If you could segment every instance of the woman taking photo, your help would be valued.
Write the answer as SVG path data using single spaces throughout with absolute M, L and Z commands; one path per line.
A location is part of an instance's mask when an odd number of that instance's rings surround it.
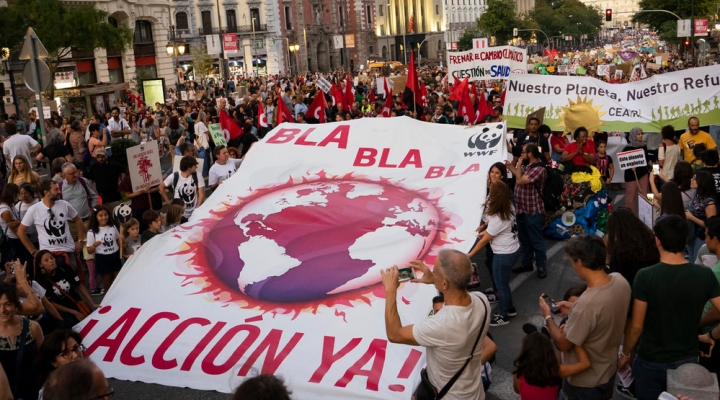
M 45 288 L 47 297 L 61 315 L 64 321 L 64 326 L 70 328 L 84 319 L 92 308 L 98 308 L 98 305 L 94 303 L 90 294 L 77 275 L 71 267 L 65 263 L 58 264 L 52 253 L 47 250 L 40 250 L 35 256 L 35 266 L 40 272 L 40 276 L 38 282 Z
M 649 171 L 648 166 L 628 168 L 624 172 L 625 192 L 625 204 L 636 216 L 638 212 L 638 195 L 647 196 L 648 180 Z M 624 147 L 622 152 L 642 149 L 646 160 L 648 159 L 646 146 L 643 140 L 643 133 L 642 129 L 636 127 L 631 129 L 628 138 L 628 145 Z
M 25 183 L 29 183 L 38 188 L 40 184 L 40 179 L 37 173 L 30 168 L 28 160 L 22 155 L 16 155 L 13 160 L 12 169 L 8 178 L 8 182 L 18 185 Z
M 509 324 L 509 317 L 518 315 L 513 305 L 509 283 L 512 269 L 518 259 L 520 246 L 517 233 L 517 227 L 514 208 L 510 198 L 510 190 L 504 182 L 499 180 L 490 185 L 490 194 L 486 202 L 483 217 L 485 228 L 478 236 L 479 241 L 467 256 L 472 257 L 489 242 L 493 252 L 492 270 L 493 279 L 496 285 L 499 298 L 499 306 L 496 313 L 491 319 L 491 327 Z
M 38 395 L 37 378 L 37 370 L 35 366 L 35 360 L 38 348 L 42 345 L 44 337 L 40 326 L 37 322 L 31 321 L 26 317 L 18 315 L 21 306 L 16 286 L 2 282 L 0 286 L 0 307 L 4 310 L 0 314 L 0 364 L 6 373 L 10 387 L 14 392 L 14 399 L 36 399 Z M 24 344 L 20 353 L 20 343 Z
M 685 207 L 683 203 L 682 193 L 677 185 L 673 182 L 667 182 L 662 186 L 660 198 L 655 197 L 656 203 L 658 206 L 660 212 L 660 216 L 671 215 L 677 215 L 684 219 L 685 219 Z
M 717 215 L 717 210 L 715 202 L 715 198 L 716 192 L 714 179 L 710 173 L 699 169 L 691 181 L 691 187 L 697 191 L 686 212 L 686 218 L 694 223 L 694 238 L 689 241 L 688 246 L 688 250 L 689 260 L 695 260 L 700 247 L 704 244 L 705 232 L 704 220 L 710 217 Z

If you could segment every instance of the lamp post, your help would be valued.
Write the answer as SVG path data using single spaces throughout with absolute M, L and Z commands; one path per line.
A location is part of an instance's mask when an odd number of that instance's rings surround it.
M 19 114 L 18 107 L 18 103 L 16 95 L 14 79 L 13 73 L 11 68 L 9 59 L 10 59 L 10 48 L 2 48 L 0 51 L 0 60 L 2 60 L 4 70 L 6 70 L 9 74 L 10 85 L 11 89 L 11 93 L 13 101 L 13 104 L 15 108 L 15 114 Z
M 251 49 L 253 60 L 256 63 L 255 68 L 255 75 L 256 77 L 260 74 L 258 73 L 259 69 L 259 61 L 258 63 L 255 56 L 256 54 L 255 49 L 256 45 L 255 38 L 255 17 L 251 17 L 252 32 L 252 36 L 253 44 L 251 47 Z
M 180 86 L 179 77 L 177 69 L 179 68 L 179 55 L 183 55 L 186 49 L 184 43 L 177 43 L 176 32 L 175 26 L 171 24 L 169 32 L 169 41 L 166 47 L 167 54 L 170 56 L 174 55 L 176 80 L 176 93 L 179 97 Z
M 294 44 L 289 46 L 289 51 L 296 56 L 294 56 L 296 67 L 297 70 L 297 52 L 298 52 L 300 47 L 299 44 Z M 291 67 L 291 76 L 292 74 L 292 65 Z

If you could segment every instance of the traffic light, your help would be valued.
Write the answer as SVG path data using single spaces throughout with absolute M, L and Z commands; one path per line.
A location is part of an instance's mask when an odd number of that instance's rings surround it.
M 691 47 L 690 46 L 690 41 L 687 37 L 684 42 L 684 46 L 687 48 Z
M 513 36 L 516 37 L 518 36 L 518 30 L 517 28 L 513 28 Z
M 606 9 L 605 12 L 605 20 L 608 21 L 612 21 L 612 9 Z

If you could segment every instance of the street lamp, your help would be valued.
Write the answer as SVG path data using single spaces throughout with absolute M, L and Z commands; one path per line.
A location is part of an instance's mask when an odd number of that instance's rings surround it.
M 186 48 L 184 43 L 177 43 L 176 33 L 175 26 L 171 24 L 169 32 L 169 41 L 166 46 L 166 51 L 169 56 L 174 56 L 175 60 L 176 88 L 177 94 L 179 97 L 180 85 L 179 78 L 177 70 L 179 67 L 179 55 L 184 55 Z
M 297 54 L 296 54 L 299 50 L 300 47 L 299 44 L 288 45 L 289 50 L 294 56 L 296 67 L 297 70 Z M 291 70 L 291 74 L 292 76 L 292 72 Z
M 14 79 L 13 72 L 12 72 L 9 60 L 10 58 L 10 48 L 0 48 L 0 59 L 3 65 L 3 69 L 9 73 L 10 84 L 13 103 L 16 109 L 17 114 L 17 107 L 18 103 L 16 95 Z M 1 97 L 4 94 L 0 94 Z

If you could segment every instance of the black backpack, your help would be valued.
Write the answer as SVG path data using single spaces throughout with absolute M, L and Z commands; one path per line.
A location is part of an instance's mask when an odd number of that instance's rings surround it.
M 560 209 L 560 196 L 562 195 L 564 188 L 564 181 L 562 176 L 557 169 L 551 168 L 547 164 L 540 166 L 546 170 L 546 178 L 542 193 L 537 186 L 535 186 L 543 201 L 546 213 L 550 212 L 554 212 Z

